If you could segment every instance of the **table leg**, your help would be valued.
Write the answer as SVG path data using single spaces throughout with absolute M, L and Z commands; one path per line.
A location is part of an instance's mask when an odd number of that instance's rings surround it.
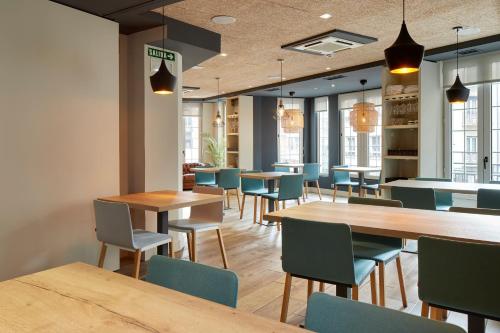
M 275 181 L 274 179 L 270 179 L 269 181 L 268 179 L 268 193 L 273 193 L 275 189 L 274 190 L 275 185 Z M 273 212 L 274 210 L 274 204 L 270 201 L 268 205 L 268 209 L 269 213 Z
M 364 197 L 364 194 L 362 190 L 362 186 L 364 183 L 364 172 L 359 172 L 359 182 L 358 193 L 359 197 Z
M 163 233 L 168 234 L 168 211 L 163 211 L 165 212 L 158 212 L 157 215 L 157 232 L 159 233 Z M 167 255 L 168 253 L 168 244 L 166 244 L 157 247 L 157 251 L 158 255 Z
M 485 319 L 481 317 L 473 315 L 468 315 L 468 333 L 484 333 L 485 331 Z
M 351 299 L 351 289 L 344 285 L 336 285 L 336 296 L 346 298 Z
M 299 173 L 299 168 L 298 167 L 294 167 L 293 170 L 294 173 Z

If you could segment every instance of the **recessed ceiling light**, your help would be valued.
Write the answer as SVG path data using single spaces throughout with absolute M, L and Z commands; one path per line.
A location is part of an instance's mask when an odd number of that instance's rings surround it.
M 464 27 L 460 30 L 459 30 L 458 34 L 462 36 L 467 36 L 479 34 L 481 30 L 480 29 L 479 27 L 463 26 Z
M 249 85 L 248 88 L 253 88 L 253 86 L 251 85 Z
M 220 56 L 225 57 L 229 55 L 226 53 L 220 53 Z
M 318 88 L 316 87 L 314 87 L 314 90 L 318 90 Z
M 331 87 L 335 87 L 335 84 L 331 84 Z
M 205 67 L 201 66 L 196 65 L 192 67 L 192 69 L 199 70 L 204 68 Z
M 218 15 L 213 17 L 212 16 L 211 20 L 213 23 L 225 25 L 234 23 L 236 20 L 234 17 L 225 15 Z
M 320 18 L 325 19 L 329 19 L 333 16 L 332 15 L 328 13 L 325 13 L 321 15 L 320 14 Z
M 331 70 L 331 68 L 329 67 L 324 68 L 327 70 Z

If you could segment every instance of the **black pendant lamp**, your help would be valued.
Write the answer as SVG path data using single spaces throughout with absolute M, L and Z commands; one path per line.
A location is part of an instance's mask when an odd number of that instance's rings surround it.
M 218 77 L 216 78 L 217 82 L 217 114 L 214 122 L 214 126 L 217 127 L 223 127 L 224 125 L 220 111 L 220 91 L 219 93 L 220 87 L 220 78 Z
M 405 21 L 405 1 L 403 0 L 403 23 L 398 37 L 392 46 L 384 50 L 386 63 L 391 73 L 396 74 L 406 74 L 418 71 L 424 55 L 424 46 L 416 43 L 410 35 L 407 29 Z
M 158 71 L 154 75 L 150 76 L 151 87 L 152 87 L 154 93 L 164 95 L 172 94 L 175 88 L 177 79 L 168 69 L 166 65 L 165 60 L 162 58 L 160 66 Z M 162 7 L 162 47 L 164 50 L 165 33 L 164 35 L 165 25 L 164 7 Z
M 281 118 L 284 115 L 285 111 L 284 105 L 283 102 L 283 89 L 282 91 L 283 83 L 283 59 L 278 59 L 278 60 L 280 63 L 280 99 L 278 104 L 278 108 L 276 114 L 277 118 Z
M 458 49 L 459 51 L 458 44 L 458 33 L 463 27 L 460 26 L 452 28 L 457 31 L 456 32 L 457 39 L 456 56 L 457 72 L 456 79 L 453 85 L 446 92 L 447 98 L 450 104 L 462 104 L 467 102 L 469 96 L 470 90 L 463 85 L 459 77 L 458 72 L 459 67 L 458 66 L 458 54 L 459 56 Z

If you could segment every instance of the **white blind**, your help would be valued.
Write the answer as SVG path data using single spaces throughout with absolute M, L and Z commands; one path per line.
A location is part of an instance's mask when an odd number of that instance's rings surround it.
M 183 103 L 183 115 L 186 116 L 200 116 L 202 107 L 201 103 Z
M 363 95 L 361 91 L 357 92 L 349 93 L 339 95 L 339 107 L 342 111 L 342 109 L 347 109 L 352 108 L 354 104 L 358 103 L 363 101 Z M 365 91 L 365 102 L 372 103 L 376 105 L 381 105 L 382 102 L 381 89 L 374 89 Z
M 491 81 L 500 80 L 500 52 L 493 52 L 485 54 L 463 57 L 459 57 L 459 68 L 458 73 L 463 84 L 471 84 Z M 456 59 L 455 58 L 443 62 L 443 84 L 447 87 L 451 86 L 455 80 L 457 74 L 456 63 Z
M 314 108 L 315 112 L 319 112 L 328 111 L 328 97 L 319 97 L 314 99 L 315 106 Z
M 304 99 L 300 98 L 293 98 L 293 104 L 292 102 L 292 98 L 283 98 L 283 104 L 286 110 L 287 109 L 292 109 L 292 108 L 301 110 L 303 113 L 304 109 Z

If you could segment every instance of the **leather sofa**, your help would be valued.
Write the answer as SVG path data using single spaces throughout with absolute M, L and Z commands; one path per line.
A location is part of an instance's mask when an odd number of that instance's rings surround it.
M 192 190 L 194 186 L 195 180 L 195 175 L 191 168 L 207 166 L 205 164 L 201 163 L 184 163 L 183 166 L 183 190 L 185 191 Z

